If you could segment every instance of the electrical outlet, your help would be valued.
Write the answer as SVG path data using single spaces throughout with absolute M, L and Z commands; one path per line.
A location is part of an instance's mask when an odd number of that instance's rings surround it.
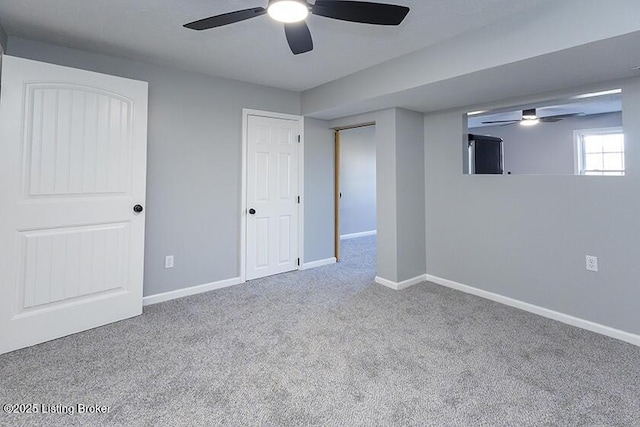
M 587 255 L 586 258 L 586 270 L 594 272 L 598 272 L 598 258 L 594 256 Z
M 170 269 L 174 267 L 174 256 L 172 255 L 165 257 L 165 269 Z

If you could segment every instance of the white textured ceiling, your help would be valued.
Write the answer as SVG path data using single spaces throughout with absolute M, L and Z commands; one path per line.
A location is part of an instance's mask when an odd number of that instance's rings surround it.
M 412 11 L 400 27 L 382 27 L 343 22 L 311 15 L 307 21 L 314 38 L 315 49 L 309 53 L 297 56 L 292 55 L 286 42 L 282 25 L 265 16 L 223 27 L 201 32 L 186 30 L 182 25 L 193 20 L 241 9 L 267 5 L 266 0 L 0 0 L 0 23 L 9 35 L 100 53 L 168 65 L 208 74 L 298 91 L 306 90 L 466 32 L 486 26 L 554 0 L 391 0 L 387 2 L 409 6 Z

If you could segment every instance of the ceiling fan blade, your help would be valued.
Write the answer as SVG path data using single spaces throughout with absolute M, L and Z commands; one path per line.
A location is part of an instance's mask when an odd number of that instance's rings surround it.
M 285 34 L 289 45 L 292 52 L 296 55 L 308 52 L 313 50 L 313 42 L 311 34 L 307 24 L 303 21 L 296 23 L 285 24 Z
M 578 117 L 584 117 L 586 114 L 582 112 L 578 113 L 563 114 L 550 116 L 542 117 L 539 119 L 542 121 L 549 120 L 549 119 L 557 121 L 561 120 L 565 118 Z
M 359 1 L 317 0 L 312 7 L 312 13 L 321 16 L 341 20 L 360 23 L 393 26 L 400 25 L 410 10 L 408 7 L 386 4 Z
M 481 122 L 484 124 L 494 124 L 511 123 L 516 123 L 520 121 L 521 120 L 502 120 L 500 121 L 491 121 Z
M 543 123 L 554 123 L 560 121 L 564 119 L 560 117 L 544 117 L 539 119 L 539 121 Z
M 262 7 L 253 8 L 231 12 L 195 21 L 184 25 L 185 28 L 196 30 L 204 30 L 222 26 L 242 21 L 263 15 L 267 13 L 266 9 Z

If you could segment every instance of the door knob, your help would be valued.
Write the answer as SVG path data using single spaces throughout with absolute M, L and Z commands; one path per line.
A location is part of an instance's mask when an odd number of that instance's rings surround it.
M 138 204 L 133 207 L 133 211 L 136 213 L 141 213 L 144 209 L 142 205 L 141 205 Z
M 256 210 L 254 208 L 250 208 L 249 210 L 249 214 L 254 215 L 256 214 Z

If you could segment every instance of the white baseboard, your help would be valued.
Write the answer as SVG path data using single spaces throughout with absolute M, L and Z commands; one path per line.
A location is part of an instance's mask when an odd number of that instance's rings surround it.
M 172 300 L 184 297 L 207 292 L 236 285 L 243 283 L 240 277 L 220 281 L 191 287 L 168 292 L 147 296 L 143 298 L 143 306 L 146 306 Z
M 583 329 L 623 341 L 640 347 L 640 335 L 635 334 L 619 330 L 590 321 L 575 317 L 521 301 L 459 283 L 450 280 L 427 274 L 426 280 L 433 283 L 467 293 L 500 303 L 567 324 Z
M 337 261 L 335 257 L 331 258 L 316 261 L 307 263 L 304 263 L 300 268 L 300 270 L 306 270 L 320 267 L 328 265 L 335 264 Z
M 375 282 L 379 284 L 395 290 L 402 290 L 423 282 L 427 281 L 426 275 L 422 275 L 400 282 L 396 282 L 376 276 Z
M 356 233 L 342 235 L 340 236 L 340 240 L 345 240 L 368 236 L 376 235 L 377 234 L 377 230 L 370 230 L 372 231 L 368 231 Z

